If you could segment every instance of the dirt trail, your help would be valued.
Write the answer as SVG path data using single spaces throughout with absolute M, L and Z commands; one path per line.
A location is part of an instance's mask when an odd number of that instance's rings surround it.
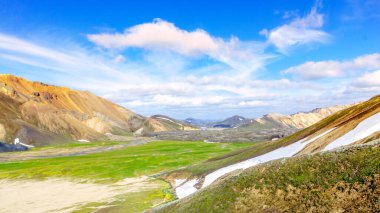
M 60 148 L 60 147 L 42 150 L 32 151 L 34 150 L 23 152 L 14 152 L 0 153 L 0 162 L 15 161 L 43 158 L 51 158 L 56 157 L 71 156 L 84 155 L 94 153 L 109 151 L 126 148 L 126 147 L 133 146 L 142 145 L 154 141 L 154 139 L 150 138 L 140 138 L 125 143 L 114 145 L 110 145 L 90 147 L 82 147 Z
M 82 205 L 87 203 L 98 202 L 110 202 L 116 199 L 115 196 L 128 193 L 142 191 L 154 188 L 160 187 L 160 184 L 150 179 L 146 176 L 135 178 L 127 178 L 114 184 L 104 185 L 106 184 L 83 183 L 79 183 L 61 179 L 52 179 L 43 181 L 29 180 L 0 180 L 0 213 L 6 213 L 13 212 L 13 213 L 36 212 L 70 212 Z

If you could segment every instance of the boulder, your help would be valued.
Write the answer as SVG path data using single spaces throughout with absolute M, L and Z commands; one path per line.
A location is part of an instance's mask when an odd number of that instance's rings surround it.
M 12 152 L 23 151 L 27 151 L 28 149 L 27 147 L 20 145 L 8 144 L 1 142 L 0 143 L 0 152 Z

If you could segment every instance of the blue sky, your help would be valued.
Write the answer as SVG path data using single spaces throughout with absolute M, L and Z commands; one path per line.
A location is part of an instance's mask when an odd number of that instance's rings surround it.
M 364 100 L 380 92 L 380 2 L 376 0 L 296 1 L 275 0 L 269 1 L 183 1 L 68 1 L 34 1 L 2 0 L 0 6 L 0 73 L 10 73 L 34 80 L 93 92 L 144 115 L 164 114 L 178 118 L 195 117 L 209 119 L 220 119 L 237 114 L 248 117 L 257 117 L 267 113 L 276 112 L 285 114 L 338 104 L 344 104 Z

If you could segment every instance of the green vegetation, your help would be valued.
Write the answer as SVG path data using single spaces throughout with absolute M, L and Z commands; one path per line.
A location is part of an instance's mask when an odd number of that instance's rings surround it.
M 226 154 L 213 157 L 205 161 L 198 164 L 191 165 L 185 168 L 174 171 L 171 173 L 182 173 L 180 172 L 190 173 L 194 176 L 201 176 L 207 174 L 216 170 L 223 167 L 245 160 L 265 153 L 277 147 L 275 143 L 265 142 L 254 142 L 251 146 L 241 149 L 230 152 Z
M 286 212 L 306 212 L 312 210 L 316 212 L 327 212 L 331 211 L 342 212 L 348 211 L 373 212 L 378 212 L 380 208 L 378 201 L 380 197 L 380 146 L 368 147 L 353 148 L 338 152 L 329 152 L 275 161 L 251 168 L 236 176 L 232 176 L 204 190 L 199 191 L 196 195 L 176 202 L 159 210 L 163 212 Z
M 58 144 L 44 146 L 32 148 L 30 151 L 36 151 L 52 149 L 65 148 L 87 147 L 92 147 L 109 146 L 123 144 L 127 144 L 128 142 L 109 141 L 90 142 L 85 142 L 71 141 L 73 142 L 57 143 Z
M 129 177 L 134 177 L 144 175 L 150 175 L 194 164 L 216 156 L 225 154 L 234 150 L 244 148 L 253 144 L 249 143 L 215 143 L 193 142 L 165 141 L 158 141 L 139 146 L 133 146 L 123 149 L 99 153 L 77 156 L 60 157 L 29 160 L 5 163 L 0 163 L 0 178 L 36 178 L 41 179 L 51 177 L 59 177 L 76 178 L 92 180 L 100 182 L 114 182 Z
M 285 140 L 278 141 L 264 142 L 259 142 L 251 143 L 252 145 L 248 147 L 230 152 L 226 154 L 213 157 L 205 161 L 198 164 L 192 164 L 191 166 L 173 171 L 171 171 L 168 175 L 172 174 L 183 173 L 189 173 L 195 176 L 199 177 L 204 176 L 220 168 L 252 158 L 266 153 L 285 145 L 287 141 Z

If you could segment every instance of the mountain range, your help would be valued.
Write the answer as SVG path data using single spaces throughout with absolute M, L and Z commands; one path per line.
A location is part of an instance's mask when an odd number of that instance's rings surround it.
M 302 129 L 310 126 L 324 118 L 341 110 L 354 105 L 353 103 L 348 105 L 338 105 L 330 107 L 322 108 L 317 108 L 312 110 L 308 112 L 300 112 L 293 114 L 289 115 L 285 115 L 277 113 L 273 113 L 267 114 L 260 118 L 256 118 L 252 119 L 237 115 L 227 118 L 222 121 L 211 121 L 192 118 L 188 118 L 184 120 L 185 123 L 190 124 L 201 127 L 216 128 L 236 128 L 240 127 L 245 128 L 280 128 L 278 127 L 289 128 Z

